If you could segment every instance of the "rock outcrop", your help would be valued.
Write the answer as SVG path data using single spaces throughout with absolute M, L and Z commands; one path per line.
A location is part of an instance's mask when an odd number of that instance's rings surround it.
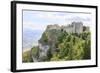
M 57 46 L 58 42 L 58 38 L 62 35 L 62 33 L 68 32 L 66 33 L 77 33 L 78 34 L 83 32 L 83 23 L 81 22 L 71 22 L 73 23 L 67 26 L 62 25 L 64 26 L 60 26 L 56 24 L 52 25 L 48 25 L 46 29 L 42 35 L 43 36 L 39 39 L 41 40 L 38 40 L 38 50 L 39 48 L 37 56 L 38 55 L 37 59 L 36 57 L 34 61 L 47 61 L 48 60 L 49 62 L 49 58 L 53 55 L 52 54 L 59 51 L 58 44 Z M 87 28 L 84 29 L 89 30 Z M 32 57 L 34 57 L 33 55 Z

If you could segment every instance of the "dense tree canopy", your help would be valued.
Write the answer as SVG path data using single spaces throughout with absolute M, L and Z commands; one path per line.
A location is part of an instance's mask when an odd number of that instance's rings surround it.
M 50 36 L 51 35 L 52 37 L 48 38 L 49 37 L 45 37 L 49 40 L 50 39 L 52 39 L 52 42 L 50 43 L 54 43 L 55 41 L 55 48 L 59 48 L 57 49 L 60 50 L 52 54 L 52 56 L 48 57 L 52 59 L 49 59 L 53 61 L 58 60 L 77 60 L 88 59 L 92 58 L 90 57 L 91 51 L 90 53 L 91 49 L 90 51 L 91 45 L 91 39 L 90 34 L 91 36 L 90 32 L 84 32 L 79 34 L 75 33 L 68 33 L 64 31 L 61 31 L 60 34 L 57 34 L 57 31 L 54 32 L 53 30 L 53 34 L 50 34 L 48 33 L 46 34 Z M 51 38 L 53 37 L 53 39 Z
M 39 40 L 42 44 L 46 45 L 45 44 L 50 46 L 48 52 L 47 51 L 47 56 L 45 60 L 46 61 L 60 61 L 75 60 L 79 60 L 90 59 L 91 57 L 91 34 L 88 30 L 88 32 L 84 31 L 84 32 L 79 34 L 77 33 L 68 33 L 64 31 L 55 30 L 51 30 L 49 31 L 45 31 L 42 35 L 41 39 Z M 31 51 L 33 56 L 38 57 L 39 53 L 39 48 L 35 47 L 33 47 Z M 31 58 L 29 56 L 27 52 L 24 57 L 24 60 L 22 61 L 31 61 Z M 28 60 L 29 58 L 30 60 Z

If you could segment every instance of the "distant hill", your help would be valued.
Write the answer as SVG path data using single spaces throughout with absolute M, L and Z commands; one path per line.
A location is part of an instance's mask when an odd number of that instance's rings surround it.
M 28 48 L 32 48 L 33 46 L 38 45 L 38 41 L 40 38 L 42 34 L 41 30 L 36 30 L 28 29 L 24 29 L 23 32 L 23 50 Z

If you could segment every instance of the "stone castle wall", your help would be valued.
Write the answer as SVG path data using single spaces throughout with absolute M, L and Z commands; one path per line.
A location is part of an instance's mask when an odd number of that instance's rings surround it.
M 49 30 L 53 29 L 67 31 L 65 32 L 72 33 L 82 33 L 83 31 L 83 23 L 81 22 L 72 22 L 72 23 L 66 26 L 62 25 L 64 26 L 60 26 L 56 24 L 52 25 L 48 25 L 47 28 Z

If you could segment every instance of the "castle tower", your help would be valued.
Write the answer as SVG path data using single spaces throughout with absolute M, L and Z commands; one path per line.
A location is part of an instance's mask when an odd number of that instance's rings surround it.
M 73 28 L 73 33 L 78 33 L 78 34 L 83 32 L 83 23 L 81 22 L 72 22 Z

